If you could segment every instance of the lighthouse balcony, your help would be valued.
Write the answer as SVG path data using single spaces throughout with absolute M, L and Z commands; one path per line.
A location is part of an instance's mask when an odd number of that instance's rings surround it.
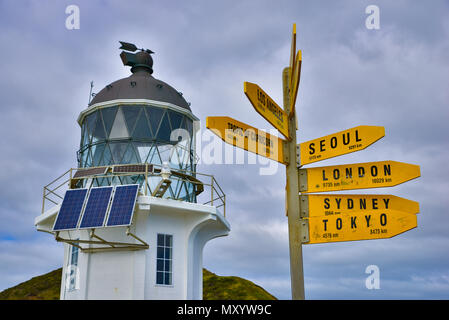
M 139 184 L 139 196 L 146 196 L 150 197 L 168 199 L 185 202 L 198 203 L 215 207 L 221 215 L 226 216 L 226 196 L 222 189 L 213 175 L 185 170 L 176 170 L 155 164 L 143 163 L 136 163 L 84 168 L 71 168 L 51 182 L 43 187 L 42 214 L 49 210 L 52 206 L 59 206 L 63 200 L 65 192 L 70 189 L 79 189 L 83 188 L 90 189 L 94 187 L 124 185 L 135 184 Z
M 42 213 L 34 220 L 37 230 L 53 234 L 58 242 L 64 242 L 78 247 L 84 252 L 93 252 L 109 250 L 148 250 L 151 238 L 148 238 L 148 230 L 141 228 L 149 221 L 156 223 L 161 219 L 183 224 L 191 222 L 211 223 L 209 227 L 220 231 L 219 234 L 226 235 L 230 228 L 226 218 L 226 206 L 225 195 L 214 176 L 197 172 L 175 170 L 165 166 L 142 163 L 83 168 L 71 168 L 43 188 Z M 111 224 L 113 208 L 117 208 L 123 204 L 119 203 L 120 195 L 127 188 L 133 188 L 135 194 L 131 197 L 125 196 L 124 200 L 133 202 L 126 223 Z M 58 217 L 63 206 L 70 207 L 74 210 L 78 201 L 80 205 L 74 222 L 58 227 L 59 221 L 68 221 Z M 103 216 L 99 223 L 87 217 Z M 101 193 L 110 195 L 101 199 Z M 101 206 L 102 200 L 105 207 L 102 212 Z M 81 200 L 71 200 L 76 196 Z

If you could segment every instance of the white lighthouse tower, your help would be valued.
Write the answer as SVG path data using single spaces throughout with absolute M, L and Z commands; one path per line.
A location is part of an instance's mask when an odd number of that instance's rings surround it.
M 56 240 L 64 244 L 63 274 L 60 299 L 202 299 L 202 258 L 204 245 L 213 238 L 227 235 L 231 228 L 225 217 L 225 196 L 214 177 L 196 172 L 195 134 L 198 129 L 197 120 L 181 93 L 169 85 L 153 77 L 152 51 L 139 49 L 133 44 L 121 42 L 123 50 L 120 55 L 124 65 L 131 66 L 132 75 L 111 83 L 99 92 L 79 115 L 78 122 L 81 127 L 81 141 L 78 156 L 78 168 L 72 168 L 44 187 L 42 213 L 34 220 L 37 230 L 53 234 Z

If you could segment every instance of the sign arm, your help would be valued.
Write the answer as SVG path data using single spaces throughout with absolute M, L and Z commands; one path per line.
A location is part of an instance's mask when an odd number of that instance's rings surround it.
M 291 77 L 290 98 L 290 109 L 288 113 L 288 117 L 291 118 L 295 115 L 295 108 L 297 95 L 300 81 L 301 70 L 302 60 L 302 54 L 301 50 L 298 50 L 295 61 L 294 68 L 291 72 L 292 72 Z
M 291 70 L 295 70 L 296 51 L 296 23 L 293 24 L 292 37 L 291 45 L 290 60 L 290 68 Z M 291 79 L 290 77 L 290 87 L 291 85 L 292 77 Z

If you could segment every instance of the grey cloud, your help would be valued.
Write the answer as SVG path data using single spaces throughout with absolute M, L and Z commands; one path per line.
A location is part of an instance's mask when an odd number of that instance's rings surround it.
M 430 4 L 406 1 L 377 1 L 381 11 L 381 27 L 379 31 L 366 30 L 364 9 L 371 1 L 353 2 L 239 1 L 235 3 L 203 1 L 176 2 L 134 1 L 125 5 L 120 1 L 96 2 L 80 1 L 81 30 L 65 30 L 65 8 L 70 2 L 38 1 L 23 3 L 2 2 L 0 6 L 2 31 L 0 58 L 3 75 L 0 80 L 2 100 L 0 127 L 2 153 L 0 178 L 3 186 L 0 190 L 2 224 L 0 238 L 14 238 L 0 243 L 0 270 L 3 280 L 2 289 L 57 267 L 62 260 L 61 246 L 48 236 L 34 232 L 33 219 L 39 214 L 42 186 L 75 164 L 80 132 L 76 117 L 86 107 L 90 81 L 95 80 L 94 93 L 115 80 L 129 74 L 119 60 L 118 40 L 130 41 L 155 51 L 155 77 L 172 84 L 192 103 L 192 110 L 201 120 L 205 131 L 205 116 L 226 115 L 260 128 L 271 128 L 253 109 L 243 92 L 243 81 L 257 82 L 281 105 L 282 100 L 281 73 L 289 58 L 291 23 L 297 22 L 299 48 L 303 51 L 302 75 L 297 105 L 299 117 L 299 139 L 304 141 L 362 124 L 386 126 L 386 137 L 362 152 L 321 162 L 316 166 L 368 161 L 393 160 L 420 164 L 423 177 L 395 188 L 358 191 L 362 193 L 389 193 L 420 201 L 421 209 L 416 229 L 392 239 L 304 246 L 306 293 L 307 298 L 447 298 L 449 294 L 446 226 L 449 222 L 446 214 L 448 185 L 446 178 L 448 101 L 448 4 L 442 0 Z M 230 236 L 211 241 L 204 250 L 204 265 L 217 274 L 243 276 L 265 287 L 279 298 L 290 298 L 287 223 L 284 206 L 285 174 L 281 165 L 276 176 L 259 176 L 258 165 L 200 165 L 198 171 L 214 174 L 227 195 L 227 216 L 232 228 Z M 367 290 L 364 286 L 365 266 L 377 263 L 381 269 L 381 291 Z M 26 262 L 29 267 L 14 269 L 15 264 Z

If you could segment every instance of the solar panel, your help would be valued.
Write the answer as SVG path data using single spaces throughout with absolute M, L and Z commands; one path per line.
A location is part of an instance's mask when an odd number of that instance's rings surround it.
M 87 176 L 96 175 L 104 175 L 106 172 L 108 168 L 109 167 L 97 167 L 95 168 L 81 169 L 76 171 L 73 177 L 73 179 Z
M 127 226 L 131 224 L 133 214 L 137 196 L 138 189 L 139 185 L 135 184 L 136 185 L 128 185 L 116 186 L 114 195 L 106 226 Z
M 79 219 L 87 193 L 87 189 L 70 189 L 72 190 L 67 190 L 62 203 L 54 224 L 53 229 L 55 231 L 75 229 L 77 226 Z
M 113 171 L 113 173 L 145 173 L 146 169 L 146 165 L 144 164 L 139 164 L 137 165 L 126 165 L 114 166 Z M 152 172 L 153 167 L 152 165 L 148 165 L 148 172 Z
M 107 187 L 102 187 L 92 188 L 89 194 L 88 199 L 81 222 L 80 228 L 88 228 L 103 227 L 105 218 L 111 197 L 113 188 L 111 185 Z

